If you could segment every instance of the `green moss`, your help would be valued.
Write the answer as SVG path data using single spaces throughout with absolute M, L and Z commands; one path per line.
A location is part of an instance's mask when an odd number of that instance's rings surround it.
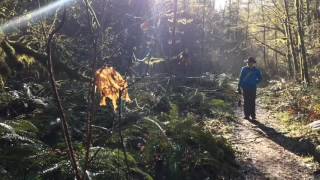
M 35 59 L 33 57 L 26 55 L 22 54 L 24 55 L 19 55 L 17 56 L 17 60 L 21 63 L 25 64 L 25 65 L 29 66 L 35 63 Z
M 5 83 L 4 79 L 0 74 L 0 91 L 2 91 L 5 85 Z
M 14 100 L 14 97 L 8 92 L 1 92 L 0 95 L 0 109 L 6 108 L 10 102 Z

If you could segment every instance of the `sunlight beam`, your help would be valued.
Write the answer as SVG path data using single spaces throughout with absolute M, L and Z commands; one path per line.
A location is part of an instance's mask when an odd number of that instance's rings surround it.
M 23 15 L 16 17 L 1 25 L 0 26 L 0 32 L 4 33 L 8 33 L 14 30 L 14 28 L 21 27 L 26 27 L 29 22 L 36 23 L 36 21 L 38 21 L 42 19 L 40 18 L 46 15 L 50 15 L 54 13 L 56 9 L 60 8 L 60 7 L 69 5 L 72 1 L 76 1 L 74 0 L 59 0 L 57 1 L 52 3 Z

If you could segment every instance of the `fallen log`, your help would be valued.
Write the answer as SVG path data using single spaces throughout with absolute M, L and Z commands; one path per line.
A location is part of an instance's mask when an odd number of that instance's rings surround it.
M 316 120 L 318 121 L 315 121 L 307 125 L 311 128 L 311 129 L 315 131 L 319 131 L 320 129 L 320 120 Z

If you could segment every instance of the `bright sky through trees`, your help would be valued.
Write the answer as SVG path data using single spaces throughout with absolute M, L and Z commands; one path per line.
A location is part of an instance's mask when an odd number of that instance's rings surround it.
M 218 10 L 220 10 L 224 8 L 226 1 L 227 0 L 215 0 L 215 8 Z

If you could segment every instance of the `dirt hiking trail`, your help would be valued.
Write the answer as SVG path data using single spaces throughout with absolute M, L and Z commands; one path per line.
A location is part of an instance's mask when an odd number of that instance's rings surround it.
M 240 162 L 241 170 L 244 177 L 240 179 L 255 180 L 273 179 L 286 180 L 320 179 L 314 176 L 313 173 L 312 165 L 304 163 L 303 156 L 299 155 L 285 145 L 286 144 L 290 143 L 290 138 L 283 133 L 281 133 L 282 127 L 277 119 L 271 115 L 272 114 L 263 108 L 264 107 L 257 106 L 257 121 L 250 121 L 243 119 L 242 107 L 238 107 L 235 113 L 238 119 L 234 125 L 234 129 L 233 136 L 231 140 L 232 143 L 237 152 L 237 157 Z

